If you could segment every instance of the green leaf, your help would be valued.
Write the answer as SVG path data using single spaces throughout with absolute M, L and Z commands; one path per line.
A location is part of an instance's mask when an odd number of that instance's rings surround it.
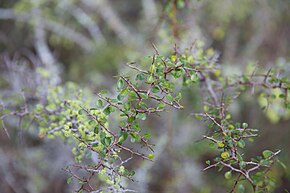
M 285 98 L 285 94 L 281 94 L 280 93 L 279 98 Z
M 155 71 L 155 66 L 156 65 L 152 64 L 149 70 L 150 73 L 154 73 Z
M 151 134 L 152 133 L 146 132 L 144 134 L 144 138 L 148 140 L 152 137 Z
M 239 123 L 235 123 L 235 128 L 240 128 L 241 126 L 241 124 Z
M 166 104 L 162 102 L 160 102 L 157 107 L 157 109 L 163 109 L 164 108 Z
M 193 73 L 190 78 L 192 82 L 194 82 L 198 81 L 198 77 L 196 73 Z
M 138 80 L 143 81 L 146 77 L 146 75 L 142 73 L 138 74 L 137 73 L 136 80 Z
M 128 123 L 132 123 L 134 120 L 134 116 L 132 116 L 128 118 Z
M 130 110 L 131 106 L 131 104 L 129 103 L 124 103 L 124 105 L 123 105 L 125 110 L 127 111 Z
M 205 105 L 203 106 L 204 112 L 208 112 L 209 110 L 209 106 L 207 105 Z
M 227 113 L 226 116 L 225 120 L 226 119 L 228 120 L 231 119 L 231 114 Z M 231 128 L 228 129 L 230 129 L 234 127 L 235 126 L 231 125 L 230 124 Z
M 106 153 L 102 150 L 100 150 L 99 153 L 103 159 L 104 158 L 106 157 Z
M 104 144 L 102 145 L 106 146 L 106 140 L 105 142 L 106 138 L 104 138 L 100 140 L 101 144 Z
M 104 139 L 106 137 L 106 133 L 103 131 L 101 131 L 100 135 L 100 139 Z
M 172 61 L 175 62 L 177 58 L 177 56 L 176 55 L 172 55 L 171 58 Z
M 79 180 L 79 184 L 82 185 L 86 184 L 86 182 L 80 181 Z
M 126 125 L 126 121 L 122 120 L 124 121 L 120 121 L 120 126 L 123 127 Z
M 136 119 L 142 120 L 146 120 L 146 118 L 147 118 L 145 113 L 139 113 L 136 115 Z
M 173 102 L 174 98 L 169 94 L 168 95 L 167 93 L 166 98 L 169 102 Z
M 128 138 L 128 133 L 124 131 L 122 132 L 121 133 L 121 134 L 118 140 L 118 143 L 121 144 Z
M 245 145 L 245 141 L 241 139 L 241 140 L 238 141 L 237 144 L 240 148 L 244 148 L 246 144 Z
M 229 163 L 232 165 L 237 163 L 237 161 L 235 160 L 229 160 Z
M 130 176 L 134 176 L 135 175 L 135 171 L 130 171 L 128 175 Z
M 203 118 L 203 116 L 199 115 L 196 114 L 195 116 L 198 120 L 202 120 Z
M 103 111 L 105 115 L 109 115 L 111 112 L 110 107 L 108 107 L 103 110 Z
M 117 82 L 117 89 L 119 90 L 123 89 L 124 85 L 124 81 L 121 79 L 120 78 Z
M 152 89 L 153 94 L 154 93 L 158 93 L 160 90 L 161 89 L 157 86 L 154 86 Z
M 147 82 L 151 84 L 152 83 L 154 82 L 154 78 L 151 74 L 149 77 L 148 75 Z
M 151 161 L 154 157 L 154 154 L 150 153 L 148 156 L 148 157 Z
M 125 95 L 119 94 L 117 97 L 118 100 L 121 101 L 125 98 Z
M 182 97 L 182 94 L 179 92 L 177 96 L 176 95 L 175 100 L 179 102 L 179 101 Z
M 222 158 L 225 159 L 229 158 L 230 156 L 231 155 L 227 152 L 222 152 L 221 155 Z
M 240 184 L 237 189 L 239 193 L 245 193 L 245 187 L 241 184 Z
M 262 153 L 263 157 L 266 159 L 273 155 L 273 152 L 269 150 L 264 150 Z
M 131 91 L 130 90 L 129 95 L 131 98 L 132 100 L 133 98 L 133 100 L 138 98 L 138 97 L 135 91 Z
M 243 123 L 242 126 L 243 128 L 247 128 L 248 126 L 248 124 L 247 123 Z
M 141 108 L 142 107 L 146 108 L 147 106 L 147 104 L 141 101 L 139 104 Z
M 231 171 L 229 171 L 224 174 L 225 179 L 229 180 L 230 178 L 231 180 L 232 175 Z
M 128 88 L 125 88 L 119 92 L 121 93 L 119 94 L 123 95 L 127 95 L 128 93 Z
M 220 148 L 222 148 L 226 145 L 222 142 L 220 140 L 218 143 L 217 141 L 217 146 Z
M 141 139 L 139 135 L 135 133 L 134 133 L 129 134 L 131 135 L 131 142 L 134 143 L 142 141 L 141 140 Z
M 234 130 L 236 128 L 232 125 L 229 125 L 228 128 L 230 130 Z
M 242 161 L 241 161 L 239 165 L 240 165 L 240 168 L 245 168 L 246 166 L 246 162 Z
M 119 102 L 118 99 L 110 99 L 110 102 L 113 103 L 118 103 Z
M 144 93 L 139 93 L 139 95 L 140 95 L 142 99 L 148 99 L 148 95 Z
M 219 167 L 218 172 L 223 171 L 221 170 L 225 167 L 222 165 L 218 165 L 218 169 Z
M 210 165 L 211 161 L 209 160 L 207 160 L 206 163 L 208 165 Z
M 72 182 L 73 178 L 71 177 L 70 176 L 67 180 L 67 184 L 70 184 Z
M 264 160 L 260 160 L 259 164 L 260 162 L 260 165 L 264 166 L 268 166 L 270 163 L 270 161 L 266 159 L 262 159 Z
M 214 148 L 215 147 L 215 143 L 211 142 L 209 143 L 209 147 Z
M 176 69 L 176 70 L 171 71 L 172 76 L 177 79 L 178 78 L 180 78 L 182 74 L 182 71 L 180 69 Z
M 242 156 L 238 153 L 237 152 L 237 157 L 240 162 L 244 160 L 243 159 Z
M 79 115 L 83 115 L 85 111 L 86 110 L 80 109 L 78 112 Z
M 132 129 L 135 131 L 140 131 L 141 129 L 141 128 L 138 123 L 138 121 L 137 123 L 136 121 L 132 123 Z
M 111 137 L 106 137 L 105 139 L 105 143 L 108 147 L 111 143 Z
M 94 129 L 94 133 L 97 134 L 99 133 L 99 127 L 97 125 Z
M 101 90 L 100 93 L 102 95 L 107 94 L 109 92 L 106 90 Z
M 103 106 L 103 102 L 100 98 L 97 102 L 97 106 L 98 108 L 102 108 Z

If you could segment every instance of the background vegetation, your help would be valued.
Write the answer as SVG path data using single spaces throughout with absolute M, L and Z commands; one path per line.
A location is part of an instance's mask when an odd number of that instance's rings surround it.
M 144 69 L 148 69 L 152 61 L 151 56 L 156 53 L 153 43 L 162 55 L 169 56 L 176 46 L 181 50 L 195 46 L 203 48 L 208 55 L 213 55 L 219 64 L 221 73 L 225 76 L 238 76 L 244 73 L 251 73 L 254 69 L 267 71 L 279 67 L 284 68 L 284 73 L 289 75 L 290 35 L 290 3 L 286 0 L 275 1 L 267 0 L 252 1 L 248 0 L 185 1 L 145 0 L 136 1 L 132 0 L 82 0 L 78 1 L 68 0 L 28 0 L 16 1 L 10 0 L 0 2 L 0 80 L 1 124 L 3 128 L 0 132 L 0 192 L 29 192 L 33 193 L 44 192 L 70 192 L 78 189 L 79 184 L 74 181 L 67 185 L 68 173 L 62 169 L 75 162 L 70 142 L 65 143 L 60 138 L 50 139 L 39 135 L 40 128 L 36 123 L 34 117 L 28 116 L 32 107 L 41 101 L 46 99 L 51 87 L 70 88 L 69 93 L 63 93 L 66 99 L 70 99 L 77 94 L 80 87 L 83 91 L 84 104 L 96 99 L 94 93 L 104 89 L 111 91 L 115 89 L 114 84 L 118 79 L 112 77 L 121 74 L 134 74 L 124 65 L 129 61 Z M 134 181 L 126 180 L 128 188 L 141 192 L 228 192 L 235 182 L 225 180 L 225 176 L 214 169 L 202 172 L 207 162 L 218 154 L 202 137 L 207 131 L 206 126 L 191 116 L 204 107 L 199 103 L 202 97 L 197 88 L 183 89 L 182 105 L 186 107 L 183 111 L 170 110 L 168 113 L 150 117 L 141 126 L 151 132 L 154 145 L 154 162 L 145 161 L 141 158 L 135 158 L 127 167 L 135 171 Z M 248 144 L 243 151 L 249 156 L 260 154 L 264 149 L 280 150 L 279 159 L 289 167 L 290 143 L 288 139 L 290 135 L 289 112 L 283 111 L 279 102 L 272 104 L 264 110 L 260 110 L 266 102 L 248 92 L 230 106 L 233 118 L 239 122 L 246 122 L 254 128 L 259 128 L 259 136 L 255 141 Z M 269 174 L 275 182 L 272 192 L 287 192 L 290 188 L 290 172 L 276 163 Z

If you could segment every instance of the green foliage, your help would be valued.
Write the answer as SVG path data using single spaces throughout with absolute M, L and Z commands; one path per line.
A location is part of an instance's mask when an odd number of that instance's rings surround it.
M 247 156 L 247 149 L 260 132 L 254 123 L 247 120 L 237 122 L 235 112 L 231 112 L 230 106 L 239 103 L 240 96 L 255 98 L 271 124 L 290 118 L 289 91 L 289 63 L 279 61 L 276 67 L 269 69 L 260 69 L 247 66 L 245 71 L 235 76 L 233 72 L 224 75 L 226 63 L 237 64 L 244 63 L 243 59 L 257 59 L 261 63 L 258 49 L 273 49 L 271 38 L 279 32 L 282 38 L 286 36 L 287 27 L 282 27 L 289 19 L 286 8 L 287 0 L 276 3 L 269 1 L 262 2 L 242 1 L 205 1 L 202 5 L 203 9 L 195 8 L 198 4 L 183 0 L 161 2 L 156 1 L 146 6 L 147 1 L 133 1 L 133 6 L 138 5 L 138 17 L 144 15 L 148 18 L 134 19 L 141 25 L 132 27 L 131 21 L 123 23 L 121 18 L 134 15 L 135 9 L 122 8 L 120 0 L 112 7 L 109 1 L 33 1 L 29 0 L 3 4 L 13 5 L 14 9 L 3 9 L 4 18 L 16 20 L 17 27 L 25 26 L 25 30 L 15 30 L 15 35 L 10 38 L 17 37 L 26 41 L 25 45 L 29 47 L 35 46 L 34 52 L 39 53 L 39 59 L 43 60 L 42 56 L 56 55 L 55 61 L 66 65 L 65 77 L 70 80 L 95 82 L 94 89 L 103 84 L 102 75 L 96 74 L 96 69 L 103 72 L 113 68 L 114 73 L 118 64 L 126 57 L 139 58 L 143 53 L 137 55 L 138 49 L 147 52 L 144 39 L 156 40 L 156 36 L 161 35 L 159 42 L 163 55 L 154 47 L 156 53 L 146 59 L 128 65 L 133 71 L 122 70 L 121 74 L 116 77 L 116 85 L 111 89 L 100 91 L 96 96 L 88 89 L 79 87 L 71 83 L 46 89 L 48 84 L 42 82 L 38 83 L 37 92 L 23 97 L 12 98 L 0 104 L 0 124 L 9 138 L 6 126 L 15 120 L 8 120 L 8 117 L 19 118 L 19 130 L 31 124 L 25 118 L 30 118 L 39 130 L 39 137 L 59 138 L 71 145 L 76 164 L 65 169 L 71 176 L 67 183 L 79 182 L 79 192 L 103 191 L 108 192 L 124 190 L 127 181 L 122 178 L 133 179 L 134 172 L 130 163 L 130 159 L 154 161 L 159 156 L 154 154 L 156 138 L 153 127 L 151 131 L 144 122 L 150 122 L 152 117 L 168 111 L 172 108 L 189 110 L 207 129 L 203 135 L 205 147 L 210 147 L 213 154 L 212 159 L 206 161 L 205 170 L 216 167 L 225 179 L 226 184 L 235 184 L 231 192 L 272 192 L 276 183 L 271 175 L 272 167 L 277 161 L 284 169 L 286 165 L 276 158 L 280 150 L 263 150 L 255 156 Z M 212 36 L 213 46 L 225 51 L 221 58 L 222 66 L 217 63 L 217 55 L 212 48 L 204 50 L 202 41 L 196 40 L 190 49 L 180 49 L 178 45 L 189 45 L 192 30 L 191 25 L 197 32 L 201 29 L 207 37 Z M 56 73 L 47 67 L 47 61 L 41 61 L 44 65 L 36 70 L 41 77 L 28 82 L 37 82 L 42 78 L 48 80 Z M 163 41 L 171 41 L 168 33 L 172 33 L 173 39 L 177 45 L 171 53 L 168 49 L 168 45 Z M 161 8 L 162 12 L 156 26 L 150 14 L 156 15 L 154 8 Z M 4 39 L 9 39 L 11 30 L 4 21 L 3 30 Z M 135 36 L 130 32 L 132 28 L 150 32 L 146 35 Z M 280 49 L 275 49 L 278 55 L 285 53 L 284 44 L 279 44 Z M 20 50 L 21 46 L 5 40 L 4 47 L 12 45 Z M 112 10 L 111 16 L 104 14 L 103 10 Z M 35 107 L 33 102 L 27 105 L 31 98 L 39 103 Z M 172 140 L 179 140 L 178 135 L 172 135 Z M 48 52 L 37 47 L 48 47 Z M 140 41 L 141 48 L 133 44 Z M 272 58 L 274 54 L 264 54 L 269 56 L 264 58 Z M 32 60 L 28 67 L 34 68 Z M 239 29 L 248 29 L 246 34 Z M 5 92 L 1 92 L 1 96 L 7 97 Z M 194 15 L 187 14 L 195 9 Z M 183 100 L 190 95 L 190 101 Z M 86 51 L 85 55 L 81 55 L 81 50 Z M 261 122 L 255 117 L 254 122 Z M 211 192 L 204 187 L 204 192 Z M 251 34 L 257 30 L 256 36 Z M 120 24 L 115 27 L 114 22 Z M 128 56 L 128 49 L 132 49 Z
M 178 84 L 185 86 L 196 84 L 204 85 L 209 95 L 204 100 L 208 103 L 204 107 L 204 112 L 196 114 L 199 119 L 207 122 L 211 134 L 203 137 L 215 143 L 220 156 L 213 158 L 214 162 L 207 161 L 208 166 L 205 170 L 214 167 L 230 169 L 224 175 L 228 181 L 238 174 L 250 183 L 256 191 L 270 188 L 271 182 L 267 175 L 270 168 L 276 160 L 276 156 L 280 151 L 274 152 L 267 150 L 263 151 L 262 156 L 257 156 L 247 161 L 241 151 L 246 145 L 247 140 L 257 136 L 257 130 L 250 128 L 247 123 L 235 123 L 231 120 L 231 116 L 227 109 L 233 98 L 231 95 L 225 96 L 227 87 L 231 86 L 240 91 L 246 91 L 245 87 L 250 81 L 250 77 L 245 76 L 233 78 L 230 82 L 226 82 L 215 64 L 211 62 L 212 53 L 206 53 L 200 49 L 191 55 L 189 50 L 166 57 L 157 54 L 152 57 L 152 63 L 147 71 L 128 64 L 129 67 L 137 71 L 135 79 L 121 74 L 118 78 L 115 97 L 110 97 L 107 91 L 101 91 L 98 95 L 96 106 L 91 106 L 87 100 L 83 100 L 81 95 L 77 94 L 77 98 L 67 100 L 68 94 L 78 92 L 73 88 L 69 88 L 65 93 L 61 88 L 56 88 L 48 94 L 47 104 L 38 110 L 38 116 L 42 117 L 41 136 L 45 135 L 49 137 L 58 136 L 74 144 L 73 153 L 76 157 L 76 161 L 81 162 L 85 155 L 95 151 L 100 157 L 98 170 L 105 171 L 111 170 L 115 171 L 115 177 L 105 180 L 108 186 L 115 184 L 119 175 L 129 178 L 134 175 L 121 166 L 118 173 L 114 169 L 117 165 L 111 168 L 105 167 L 106 163 L 115 164 L 120 158 L 120 150 L 129 152 L 134 156 L 138 156 L 151 161 L 155 156 L 150 152 L 147 156 L 122 145 L 128 140 L 132 143 L 136 143 L 152 149 L 153 145 L 149 143 L 151 135 L 145 128 L 145 135 L 139 123 L 146 120 L 148 116 L 165 111 L 168 106 L 178 109 L 184 108 L 180 103 L 183 95 L 176 88 Z M 262 83 L 261 86 L 267 84 L 266 89 L 276 89 L 275 83 L 281 85 L 278 89 L 286 86 L 287 82 L 285 78 L 277 80 L 272 79 Z M 109 121 L 119 122 L 119 131 L 109 127 Z M 217 87 L 221 83 L 221 94 L 213 91 L 213 86 Z M 245 192 L 245 187 L 241 184 L 236 188 L 240 192 Z M 216 77 L 216 82 L 209 77 L 212 72 Z M 119 121 L 115 118 L 114 113 L 118 113 Z M 271 75 L 265 74 L 265 80 Z M 67 98 L 60 102 L 59 98 Z M 243 180 L 239 176 L 236 181 Z
M 73 146 L 72 152 L 78 165 L 72 166 L 87 172 L 89 176 L 81 181 L 69 166 L 66 170 L 74 178 L 79 181 L 81 188 L 90 183 L 91 174 L 102 182 L 102 189 L 117 189 L 122 188 L 121 177 L 132 179 L 135 172 L 127 169 L 124 165 L 128 160 L 138 157 L 150 161 L 154 160 L 153 149 L 154 145 L 150 143 L 151 135 L 147 128 L 141 128 L 142 121 L 146 121 L 152 115 L 167 111 L 169 107 L 177 109 L 183 109 L 182 103 L 182 94 L 179 88 L 198 85 L 202 88 L 205 95 L 203 99 L 203 112 L 195 114 L 198 119 L 206 124 L 208 128 L 208 134 L 203 137 L 209 141 L 219 154 L 212 161 L 208 160 L 205 170 L 216 167 L 220 170 L 227 169 L 224 175 L 226 180 L 236 179 L 237 192 L 246 192 L 245 186 L 240 181 L 246 181 L 252 186 L 254 191 L 272 190 L 274 183 L 267 174 L 274 163 L 278 161 L 277 156 L 280 150 L 275 152 L 265 149 L 260 156 L 248 158 L 244 155 L 243 150 L 246 146 L 248 141 L 257 136 L 257 129 L 250 128 L 248 123 L 238 123 L 233 120 L 227 107 L 238 97 L 232 92 L 227 92 L 229 88 L 234 89 L 236 93 L 247 92 L 247 87 L 260 86 L 259 95 L 278 89 L 287 93 L 290 86 L 286 77 L 277 79 L 269 73 L 263 75 L 263 79 L 254 79 L 256 75 L 236 77 L 223 77 L 218 65 L 213 60 L 214 53 L 203 51 L 200 47 L 195 47 L 196 50 L 189 49 L 166 56 L 162 56 L 157 52 L 151 57 L 152 61 L 147 70 L 127 64 L 131 68 L 137 73 L 131 77 L 124 75 L 117 76 L 117 82 L 113 95 L 105 90 L 100 91 L 95 98 L 88 89 L 82 91 L 75 85 L 70 83 L 62 87 L 53 87 L 49 89 L 44 103 L 37 105 L 33 113 L 38 119 L 41 137 L 47 136 L 49 138 L 59 137 Z M 98 156 L 97 162 L 83 167 L 82 162 L 93 154 Z M 140 153 L 131 148 L 130 143 L 147 148 L 150 152 L 146 154 Z M 288 104 L 286 94 L 280 97 Z M 123 152 L 130 153 L 129 157 L 124 158 Z M 285 105 L 285 111 L 289 112 L 289 107 Z M 271 101 L 277 99 L 272 97 Z

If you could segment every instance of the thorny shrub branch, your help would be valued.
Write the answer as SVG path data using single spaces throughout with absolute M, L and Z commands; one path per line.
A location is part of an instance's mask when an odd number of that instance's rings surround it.
M 40 137 L 46 136 L 50 138 L 58 136 L 74 146 L 72 152 L 75 156 L 76 164 L 64 169 L 73 177 L 68 180 L 69 184 L 73 179 L 79 182 L 80 186 L 76 192 L 84 191 L 89 192 L 109 191 L 116 192 L 125 192 L 132 191 L 124 187 L 122 177 L 132 180 L 135 173 L 133 170 L 125 168 L 126 163 L 138 157 L 150 161 L 154 160 L 154 145 L 150 143 L 151 134 L 147 129 L 140 126 L 141 122 L 146 120 L 148 116 L 157 115 L 167 110 L 168 107 L 179 109 L 185 108 L 181 105 L 182 94 L 179 88 L 195 85 L 200 88 L 200 92 L 203 96 L 203 112 L 195 114 L 196 118 L 207 123 L 208 133 L 202 137 L 209 141 L 221 153 L 211 161 L 207 161 L 208 166 L 204 170 L 217 167 L 219 171 L 226 170 L 225 178 L 230 180 L 234 174 L 236 179 L 230 192 L 234 192 L 237 186 L 242 187 L 246 179 L 256 192 L 270 191 L 271 179 L 266 175 L 275 162 L 280 162 L 277 157 L 280 150 L 273 152 L 269 150 L 264 150 L 261 155 L 249 159 L 243 152 L 247 142 L 257 136 L 257 129 L 250 128 L 247 123 L 236 123 L 232 120 L 231 113 L 228 109 L 229 105 L 237 100 L 239 96 L 247 91 L 247 87 L 252 88 L 252 94 L 256 94 L 267 99 L 269 104 L 275 99 L 272 92 L 276 89 L 280 90 L 279 98 L 284 99 L 284 108 L 289 110 L 288 93 L 290 83 L 281 70 L 273 69 L 265 73 L 228 77 L 224 77 L 217 62 L 214 53 L 206 52 L 196 46 L 180 52 L 176 47 L 173 53 L 168 56 L 162 56 L 154 45 L 155 53 L 152 57 L 152 61 L 148 69 L 143 69 L 134 63 L 126 64 L 129 68 L 135 71 L 135 78 L 124 75 L 115 76 L 118 80 L 113 94 L 105 90 L 97 93 L 95 97 L 85 98 L 90 95 L 90 91 L 80 92 L 75 85 L 69 84 L 64 87 L 56 87 L 49 90 L 45 102 L 37 105 L 31 116 L 35 117 L 40 128 Z M 78 175 L 78 170 L 83 170 L 86 174 Z M 1 114 L 2 126 L 6 116 Z M 88 165 L 84 165 L 89 159 L 94 160 Z M 254 93 L 253 87 L 257 87 Z M 200 111 L 198 108 L 193 111 Z M 132 146 L 130 143 L 137 144 Z

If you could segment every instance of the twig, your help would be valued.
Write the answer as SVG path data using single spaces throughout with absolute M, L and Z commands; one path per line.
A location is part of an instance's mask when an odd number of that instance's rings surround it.
M 143 158 L 144 159 L 151 161 L 153 161 L 144 155 L 140 153 L 133 151 L 130 149 L 121 145 L 117 144 L 116 143 L 117 146 L 124 150 L 129 152 L 133 155 L 136 155 Z
M 241 173 L 240 173 L 235 181 L 233 188 L 231 189 L 229 193 L 233 193 L 238 183 L 240 178 L 242 175 Z
M 148 71 L 142 70 L 135 66 L 131 65 L 133 63 L 126 63 L 127 66 L 138 71 L 146 74 L 150 74 Z

